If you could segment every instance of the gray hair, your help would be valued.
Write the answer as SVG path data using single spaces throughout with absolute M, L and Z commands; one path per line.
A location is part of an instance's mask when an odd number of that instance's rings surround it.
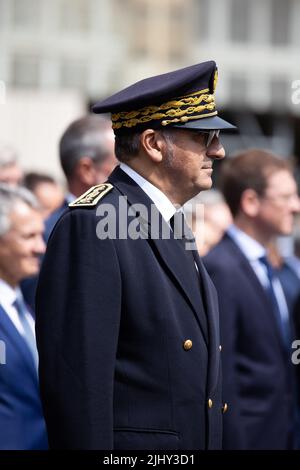
M 38 202 L 36 198 L 30 191 L 25 188 L 21 187 L 12 187 L 6 184 L 2 183 L 0 185 L 0 237 L 9 231 L 11 226 L 10 215 L 15 206 L 18 202 L 22 202 L 26 204 L 32 208 L 38 210 L 40 207 Z
M 71 123 L 61 137 L 59 144 L 59 152 L 61 165 L 66 177 L 67 178 L 71 177 L 78 162 L 84 157 L 89 157 L 97 163 L 103 163 L 110 154 L 110 149 L 107 148 L 106 137 L 104 132 L 111 129 L 111 122 L 104 116 L 94 115 L 90 114 Z
M 138 154 L 140 147 L 140 138 L 141 132 L 126 132 L 120 133 L 115 135 L 115 150 L 116 158 L 121 162 L 127 163 L 131 159 Z
M 209 189 L 211 190 L 204 191 L 200 193 L 194 198 L 195 202 L 201 203 L 206 205 L 207 206 L 213 206 L 218 204 L 225 203 L 225 200 L 222 194 L 219 190 L 215 189 Z
M 132 132 L 128 132 L 124 131 L 115 135 L 115 154 L 117 159 L 121 162 L 126 163 L 134 157 L 137 156 L 140 149 L 140 137 L 143 131 Z M 171 129 L 160 128 L 155 131 L 159 131 L 164 137 L 168 143 L 173 142 L 172 138 L 173 134 Z
M 17 162 L 17 154 L 15 150 L 11 147 L 7 145 L 1 144 L 0 145 L 0 168 L 11 165 Z
M 207 190 L 200 193 L 190 200 L 188 202 L 184 207 L 184 212 L 187 214 L 192 214 L 196 205 L 203 205 L 207 207 L 212 207 L 219 204 L 224 203 L 225 203 L 225 200 L 222 194 L 219 190 L 215 189 L 209 189 L 211 190 Z

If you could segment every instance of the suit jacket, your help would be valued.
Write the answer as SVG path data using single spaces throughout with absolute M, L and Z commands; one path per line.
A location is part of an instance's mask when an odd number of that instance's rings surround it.
M 33 276 L 23 280 L 21 283 L 21 288 L 23 296 L 26 302 L 30 307 L 32 311 L 35 311 L 35 298 L 38 279 L 38 276 Z M 43 234 L 43 238 L 46 244 L 47 243 L 53 229 L 55 225 L 62 215 L 68 208 L 68 203 L 66 198 L 60 207 L 53 212 L 45 221 L 45 229 Z
M 62 215 L 68 208 L 68 203 L 67 198 L 63 201 L 62 205 L 49 215 L 45 222 L 45 228 L 43 236 L 45 242 L 47 243 L 50 236 L 55 225 Z
M 44 449 L 48 448 L 46 429 L 41 406 L 37 374 L 31 353 L 25 341 L 16 329 L 12 322 L 0 304 L 0 340 L 4 342 L 6 363 L 0 365 L 0 449 L 5 450 L 21 450 Z
M 50 237 L 40 277 L 37 293 L 37 338 L 40 357 L 40 374 L 42 397 L 51 448 L 117 449 L 216 449 L 221 447 L 222 408 L 221 395 L 217 297 L 215 290 L 200 260 L 198 263 L 206 312 L 201 310 L 199 278 L 194 276 L 196 272 L 178 240 L 150 239 L 97 239 L 96 228 L 100 219 L 95 210 L 115 210 L 118 217 L 119 204 L 125 204 L 126 211 L 132 204 L 142 203 L 150 210 L 151 200 L 131 178 L 117 167 L 109 179 L 114 188 L 99 203 L 97 208 L 75 208 L 64 214 Z M 149 230 L 149 225 L 135 213 L 141 230 Z M 133 218 L 121 221 L 117 228 L 127 229 Z M 189 351 L 183 347 L 187 339 L 193 340 Z M 127 201 L 120 202 L 120 196 L 126 195 Z
M 216 287 L 219 299 L 223 374 L 223 390 L 224 398 L 229 404 L 228 412 L 224 417 L 224 449 L 286 449 L 291 447 L 291 432 L 293 424 L 293 375 L 291 359 L 284 347 L 280 331 L 273 312 L 271 302 L 247 259 L 230 237 L 226 234 L 221 241 L 204 259 L 205 265 Z

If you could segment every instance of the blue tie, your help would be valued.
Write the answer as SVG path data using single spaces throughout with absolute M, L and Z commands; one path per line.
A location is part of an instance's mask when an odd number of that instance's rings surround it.
M 266 267 L 269 284 L 267 292 L 271 300 L 273 306 L 273 310 L 275 315 L 286 347 L 290 350 L 291 344 L 291 335 L 289 323 L 288 319 L 284 319 L 281 313 L 280 308 L 274 289 L 273 285 L 273 281 L 278 278 L 275 273 L 273 268 L 269 262 L 266 256 L 262 256 L 258 260 Z
M 36 369 L 38 369 L 38 354 L 37 350 L 35 337 L 31 327 L 26 317 L 28 311 L 24 302 L 21 297 L 17 297 L 13 304 L 17 311 L 19 316 L 19 319 L 22 325 L 24 332 L 24 338 L 28 347 L 29 348 L 33 358 Z

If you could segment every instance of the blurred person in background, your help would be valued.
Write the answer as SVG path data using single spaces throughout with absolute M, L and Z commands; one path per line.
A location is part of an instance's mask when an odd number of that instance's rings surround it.
M 17 186 L 21 184 L 23 176 L 23 172 L 18 162 L 17 155 L 14 149 L 9 146 L 4 145 L 0 144 L 0 183 L 4 183 L 8 184 L 12 186 Z
M 192 227 L 195 234 L 199 254 L 202 256 L 206 255 L 220 240 L 233 220 L 229 209 L 220 191 L 213 189 L 201 193 L 190 201 L 189 200 L 188 207 L 193 210 L 192 217 Z M 202 205 L 204 210 L 196 210 L 197 205 Z M 199 216 L 203 220 L 198 220 Z
M 278 242 L 275 239 L 268 247 L 268 258 L 280 281 L 288 304 L 289 310 L 294 317 L 296 313 L 295 310 L 295 305 L 297 301 L 300 294 L 300 262 L 298 258 L 292 255 L 286 256 L 281 252 Z
M 51 213 L 52 213 L 62 205 L 64 200 L 64 195 L 63 190 L 59 184 L 51 176 L 44 174 L 31 172 L 25 174 L 23 181 L 23 186 L 32 191 L 40 203 L 42 214 L 44 219 L 48 218 Z
M 0 365 L 0 449 L 27 449 L 47 449 L 47 439 L 45 425 L 41 406 L 38 381 L 38 356 L 35 340 L 34 325 L 35 321 L 30 310 L 24 301 L 19 286 L 21 280 L 38 272 L 40 255 L 44 254 L 45 246 L 42 236 L 44 227 L 37 200 L 31 193 L 24 188 L 13 188 L 7 185 L 1 184 L 0 189 L 0 339 L 5 345 L 5 363 Z
M 66 178 L 68 191 L 60 206 L 45 220 L 44 239 L 46 243 L 56 223 L 68 207 L 68 204 L 81 194 L 85 192 L 95 185 L 104 182 L 117 164 L 114 152 L 114 136 L 111 125 L 111 121 L 102 116 L 88 115 L 80 119 L 76 120 L 69 125 L 61 137 L 59 144 L 59 154 L 61 166 Z M 22 284 L 22 292 L 27 302 L 34 311 L 35 307 L 35 295 L 37 283 L 37 276 L 27 279 Z
M 225 449 L 294 449 L 297 436 L 297 415 L 298 399 L 295 367 L 292 363 L 292 342 L 295 337 L 293 323 L 282 284 L 267 257 L 267 251 L 271 242 L 279 235 L 287 235 L 292 232 L 294 217 L 299 210 L 299 202 L 296 183 L 288 163 L 265 151 L 256 149 L 246 151 L 231 159 L 223 166 L 222 189 L 226 201 L 230 208 L 234 221 L 223 238 L 203 260 L 217 289 L 219 300 L 223 366 L 223 397 L 230 405 L 224 419 L 223 445 Z
M 293 234 L 294 236 L 294 256 L 288 259 L 289 266 L 295 272 L 300 280 L 300 266 L 299 268 L 300 260 L 300 219 L 299 215 L 296 219 L 296 224 L 295 229 Z M 300 337 L 300 294 L 296 300 L 295 305 L 295 309 L 294 316 L 296 328 L 296 333 L 298 340 Z M 300 377 L 300 369 L 298 373 Z
M 117 164 L 114 152 L 114 135 L 111 126 L 111 122 L 105 117 L 90 114 L 71 123 L 65 131 L 62 136 L 59 143 L 59 153 L 61 166 L 67 181 L 68 192 L 62 204 L 46 221 L 46 226 L 44 238 L 47 241 L 55 224 L 67 207 L 69 203 L 95 185 L 105 182 L 107 178 Z

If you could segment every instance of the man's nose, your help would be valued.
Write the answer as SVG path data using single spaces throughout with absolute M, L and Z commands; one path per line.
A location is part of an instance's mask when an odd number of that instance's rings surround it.
M 35 241 L 35 250 L 36 254 L 41 255 L 45 253 L 46 249 L 46 245 L 42 237 L 43 236 L 38 236 Z
M 292 201 L 292 209 L 294 213 L 300 213 L 300 199 L 298 195 L 294 197 Z
M 206 155 L 211 158 L 218 159 L 223 159 L 225 156 L 225 150 L 218 137 L 215 137 L 209 146 L 207 150 Z

